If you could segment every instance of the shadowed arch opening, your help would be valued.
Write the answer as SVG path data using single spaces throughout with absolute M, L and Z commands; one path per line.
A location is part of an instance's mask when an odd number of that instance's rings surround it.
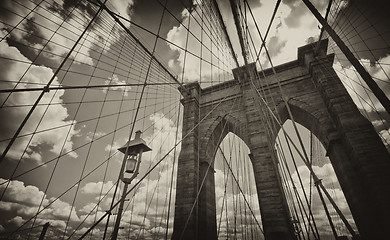
M 262 231 L 260 211 L 253 167 L 249 156 L 250 152 L 249 148 L 245 141 L 246 140 L 246 125 L 229 115 L 221 116 L 215 118 L 202 138 L 207 140 L 201 146 L 200 159 L 208 159 L 208 163 L 213 165 L 214 173 L 213 191 L 215 191 L 215 214 L 218 239 L 264 239 Z
M 330 224 L 333 224 L 337 235 L 352 237 L 332 205 L 322 192 L 324 200 L 322 201 L 310 172 L 295 148 L 291 144 L 288 146 L 288 140 L 280 129 L 275 140 L 275 146 L 279 163 L 279 171 L 289 207 L 290 214 L 293 220 L 295 230 L 297 235 L 308 232 L 310 237 L 314 237 L 317 231 L 321 238 L 329 239 L 334 236 Z M 324 141 L 320 141 L 313 132 L 310 132 L 307 128 L 296 122 L 297 128 L 315 173 L 327 190 L 352 227 L 357 231 L 356 225 L 338 179 L 328 156 L 326 156 L 326 150 L 324 146 Z M 284 122 L 283 127 L 288 135 L 291 137 L 293 142 L 298 143 L 298 137 L 297 137 L 291 120 L 288 119 Z M 325 204 L 331 220 L 328 219 L 325 211 L 324 204 Z M 318 133 L 321 127 L 315 127 L 314 130 Z M 295 121 L 302 119 L 302 115 L 296 119 L 294 114 Z M 297 109 L 294 105 L 294 111 L 297 115 Z M 300 109 L 301 114 L 304 111 Z M 300 146 L 296 144 L 301 151 Z
M 216 152 L 214 165 L 215 173 L 215 185 L 217 232 L 218 239 L 264 239 L 261 228 L 261 218 L 253 167 L 249 155 L 250 151 L 249 148 L 242 139 L 230 131 L 226 135 L 220 144 Z
M 235 118 L 229 115 L 221 116 L 216 117 L 210 125 L 206 132 L 204 136 L 201 136 L 201 149 L 204 149 L 204 151 L 201 151 L 201 158 L 213 160 L 217 150 L 222 141 L 229 132 L 233 133 L 240 138 L 243 142 L 247 144 L 246 133 L 246 125 Z M 206 155 L 202 157 L 202 153 Z
M 322 144 L 327 148 L 329 141 L 329 136 L 336 130 L 334 125 L 327 116 L 323 109 L 319 109 L 312 106 L 304 102 L 293 99 L 289 99 L 288 103 L 293 117 L 295 122 L 300 124 L 313 133 Z M 285 124 L 286 120 L 291 120 L 289 115 L 288 110 L 285 104 L 281 103 L 277 108 L 278 114 L 280 118 L 281 124 Z M 277 124 L 277 132 L 281 131 Z

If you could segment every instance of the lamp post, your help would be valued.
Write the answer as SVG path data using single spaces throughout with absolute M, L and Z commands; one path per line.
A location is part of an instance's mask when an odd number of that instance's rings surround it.
M 121 219 L 128 186 L 131 182 L 138 174 L 139 169 L 142 155 L 143 152 L 151 151 L 151 148 L 147 146 L 145 142 L 141 137 L 141 131 L 137 131 L 134 140 L 128 141 L 125 145 L 118 149 L 121 152 L 125 154 L 122 164 L 121 171 L 121 179 L 124 183 L 123 193 L 121 197 L 116 220 L 111 240 L 116 240 L 117 238 L 119 228 Z M 129 178 L 125 177 L 125 173 L 133 175 Z

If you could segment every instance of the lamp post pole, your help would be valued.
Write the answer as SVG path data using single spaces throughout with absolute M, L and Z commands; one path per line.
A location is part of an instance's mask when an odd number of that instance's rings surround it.
M 124 185 L 123 192 L 121 197 L 120 204 L 119 206 L 116 220 L 113 233 L 112 236 L 111 240 L 116 240 L 117 238 L 119 228 L 122 215 L 123 209 L 124 204 L 128 187 L 128 186 L 130 183 L 130 181 L 125 181 L 127 180 L 123 179 Z
M 124 175 L 123 171 L 122 173 L 122 181 L 124 182 L 124 186 L 119 206 L 116 220 L 111 240 L 116 240 L 117 238 L 118 233 L 124 205 L 125 199 L 127 195 L 127 192 L 128 186 L 134 178 L 138 175 L 140 166 L 143 149 L 141 149 L 139 154 L 137 163 L 136 168 L 133 174 L 130 178 L 125 178 Z
M 112 235 L 111 240 L 116 240 L 117 238 L 123 211 L 123 208 L 126 196 L 127 196 L 128 186 L 131 182 L 138 174 L 142 156 L 142 152 L 146 152 L 151 150 L 146 144 L 144 140 L 140 138 L 141 131 L 137 131 L 136 134 L 135 139 L 126 143 L 123 147 L 119 148 L 118 150 L 125 154 L 124 161 L 122 165 L 121 172 L 121 179 L 124 183 L 124 185 L 119 207 L 118 209 L 117 216 Z M 124 171 L 125 161 L 127 161 L 128 167 L 130 164 L 131 168 L 126 170 L 127 173 L 133 173 L 130 178 L 125 178 Z M 131 162 L 136 161 L 135 165 Z

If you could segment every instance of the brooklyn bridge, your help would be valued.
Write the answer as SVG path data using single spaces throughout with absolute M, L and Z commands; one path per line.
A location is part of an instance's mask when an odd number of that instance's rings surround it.
M 0 153 L 0 239 L 254 239 L 277 240 L 344 239 L 390 239 L 390 35 L 388 7 L 387 1 L 341 0 L 18 0 L 2 0 L 0 4 Z

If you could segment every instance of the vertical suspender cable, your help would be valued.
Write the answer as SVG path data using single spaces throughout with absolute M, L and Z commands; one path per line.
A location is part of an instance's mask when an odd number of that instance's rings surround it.
M 44 89 L 40 94 L 34 104 L 29 111 L 12 138 L 5 149 L 0 158 L 0 165 L 10 149 L 21 131 L 22 130 L 32 114 L 40 101 L 43 97 L 46 92 L 48 92 L 47 90 L 58 74 L 78 44 L 84 36 L 87 31 L 95 20 L 99 14 L 102 10 L 102 7 L 99 7 L 95 14 L 91 20 L 81 34 L 63 60 L 60 65 L 55 72 L 46 85 Z M 105 0 L 106 3 L 107 0 Z
M 382 105 L 386 110 L 387 114 L 390 115 L 390 101 L 382 90 L 372 78 L 370 74 L 366 70 L 357 59 L 337 34 L 312 4 L 309 0 L 302 0 L 309 9 L 317 19 L 323 26 L 323 27 L 336 43 L 340 49 L 357 71 L 368 86 L 372 91 Z

